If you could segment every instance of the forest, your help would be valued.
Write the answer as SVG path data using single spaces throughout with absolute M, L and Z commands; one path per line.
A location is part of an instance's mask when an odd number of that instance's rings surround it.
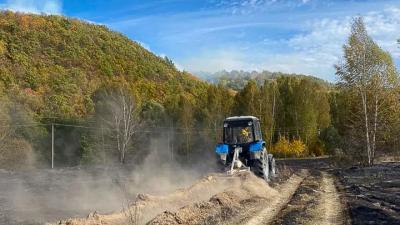
M 266 72 L 223 72 L 208 83 L 185 71 L 179 71 L 170 58 L 157 56 L 121 34 L 111 31 L 106 27 L 60 16 L 31 15 L 4 11 L 0 15 L 0 167 L 11 169 L 50 166 L 52 133 L 54 132 L 55 166 L 68 166 L 128 163 L 140 162 L 153 148 L 168 151 L 171 159 L 184 163 L 205 155 L 212 157 L 214 145 L 221 140 L 222 121 L 226 117 L 234 115 L 255 115 L 261 120 L 263 135 L 270 151 L 280 157 L 299 157 L 335 155 L 342 161 L 364 164 L 373 164 L 375 158 L 386 155 L 399 155 L 400 115 L 398 73 L 390 54 L 382 49 L 367 33 L 362 18 L 354 18 L 351 33 L 343 47 L 343 59 L 335 65 L 338 82 L 333 84 L 311 76 Z

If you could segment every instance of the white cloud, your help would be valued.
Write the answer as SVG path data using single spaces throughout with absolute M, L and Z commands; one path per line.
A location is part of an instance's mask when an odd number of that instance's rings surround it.
M 42 13 L 49 14 L 61 14 L 62 12 L 62 4 L 61 0 L 7 0 L 5 4 L 0 5 L 1 8 L 5 10 L 9 10 L 19 12 L 31 13 L 38 14 Z
M 390 52 L 395 58 L 400 59 L 400 50 L 396 40 L 400 38 L 400 7 L 392 7 L 387 9 L 383 12 L 371 12 L 365 16 L 365 22 L 367 26 L 367 29 L 369 33 L 377 42 L 382 48 Z
M 268 10 L 271 6 L 279 4 L 282 4 L 291 7 L 298 7 L 309 3 L 312 0 L 219 0 L 221 1 L 216 1 L 216 6 L 226 9 L 230 10 L 233 14 L 251 14 L 255 12 L 256 11 L 261 11 Z M 211 2 L 215 3 L 215 1 Z
M 226 50 L 209 50 L 209 52 L 200 54 L 198 56 L 184 62 L 185 68 L 190 68 L 191 71 L 215 71 L 224 69 L 231 70 L 261 70 L 280 71 L 290 73 L 300 73 L 314 75 L 330 81 L 335 81 L 335 72 L 333 66 L 339 61 L 343 54 L 343 50 L 342 46 L 345 44 L 350 33 L 350 28 L 353 16 L 338 18 L 328 18 L 316 20 L 311 20 L 300 22 L 305 26 L 303 32 L 282 40 L 277 41 L 273 39 L 274 46 L 281 46 L 283 51 L 274 52 L 259 46 L 253 47 L 253 51 L 249 50 L 243 50 L 239 47 Z M 363 15 L 367 30 L 370 35 L 381 47 L 392 55 L 395 61 L 399 66 L 400 60 L 400 47 L 396 40 L 400 38 L 400 8 L 390 7 L 380 11 L 369 12 Z M 266 42 L 271 43 L 270 39 L 266 38 Z
M 306 52 L 311 55 L 319 55 L 316 53 L 323 52 L 335 56 L 339 56 L 343 53 L 341 47 L 346 41 L 350 32 L 350 25 L 352 21 L 352 17 L 346 17 L 342 19 L 325 19 L 318 21 L 312 22 L 307 33 L 293 37 L 288 42 L 290 47 L 298 51 Z M 385 50 L 390 52 L 396 58 L 400 57 L 400 53 L 396 41 L 400 36 L 400 8 L 392 7 L 379 12 L 369 12 L 363 16 L 366 25 L 367 31 L 372 38 Z
M 308 30 L 305 34 L 298 35 L 288 40 L 288 45 L 296 52 L 287 55 L 289 62 L 281 64 L 283 69 L 292 70 L 305 71 L 309 73 L 316 74 L 320 73 L 332 81 L 334 72 L 332 65 L 338 62 L 343 53 L 342 47 L 346 42 L 350 32 L 350 25 L 352 21 L 352 17 L 346 17 L 342 19 L 325 19 L 310 23 Z M 382 48 L 390 53 L 396 61 L 400 60 L 400 50 L 396 40 L 400 37 L 400 8 L 391 7 L 379 12 L 369 12 L 363 16 L 368 33 Z M 274 67 L 273 63 L 270 67 Z

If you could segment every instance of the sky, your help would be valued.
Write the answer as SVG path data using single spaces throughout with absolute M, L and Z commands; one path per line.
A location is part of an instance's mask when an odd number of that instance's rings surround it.
M 396 41 L 400 36 L 400 0 L 204 0 L 110 0 L 106 1 L 92 0 L 0 0 L 0 8 L 15 11 L 34 13 L 56 14 L 72 17 L 107 26 L 112 30 L 123 33 L 157 55 L 170 57 L 179 69 L 194 72 L 214 72 L 222 70 L 234 70 L 259 71 L 264 70 L 313 75 L 329 81 L 335 81 L 335 71 L 333 65 L 339 62 L 343 53 L 342 47 L 345 43 L 350 31 L 350 23 L 355 16 L 363 16 L 369 33 L 378 44 L 392 55 L 398 68 L 400 68 L 400 46 Z

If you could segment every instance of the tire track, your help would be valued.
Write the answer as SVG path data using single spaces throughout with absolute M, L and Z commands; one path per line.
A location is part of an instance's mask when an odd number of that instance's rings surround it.
M 317 221 L 322 225 L 327 225 L 344 224 L 343 209 L 339 195 L 334 184 L 334 178 L 329 174 L 325 172 L 322 172 L 322 193 L 321 198 L 319 204 L 314 212 L 314 216 L 313 221 Z
M 288 181 L 281 185 L 275 189 L 280 190 L 280 195 L 278 196 L 270 202 L 266 203 L 266 206 L 262 209 L 255 215 L 253 216 L 244 224 L 249 225 L 256 225 L 268 223 L 281 211 L 281 209 L 285 207 L 288 203 L 295 192 L 301 184 L 308 171 L 305 170 L 301 171 L 301 176 L 297 176 L 295 175 L 291 177 Z
M 312 225 L 316 224 L 323 225 L 335 225 L 344 224 L 343 207 L 338 193 L 334 184 L 334 178 L 329 174 L 325 172 L 314 171 L 309 172 L 312 173 L 304 179 L 288 203 L 272 221 L 264 220 L 262 224 L 284 225 L 295 224 L 299 224 Z

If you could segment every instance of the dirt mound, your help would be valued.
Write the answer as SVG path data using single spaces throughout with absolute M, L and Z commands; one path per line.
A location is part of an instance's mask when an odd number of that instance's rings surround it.
M 147 224 L 154 225 L 195 224 L 216 224 L 225 221 L 240 211 L 247 203 L 261 200 L 267 200 L 278 194 L 276 190 L 272 188 L 263 180 L 255 176 L 251 173 L 243 173 L 233 177 L 240 180 L 240 184 L 229 188 L 224 192 L 214 195 L 210 200 L 192 204 L 184 207 L 175 212 L 170 211 L 166 211 L 152 220 Z
M 222 221 L 234 214 L 239 210 L 240 210 L 241 206 L 239 201 L 240 197 L 233 192 L 224 192 L 214 196 L 208 201 L 201 202 L 186 206 L 180 209 L 176 212 L 166 211 L 148 223 L 148 224 L 153 225 L 157 225 L 164 224 L 162 225 L 183 224 L 199 224 L 204 221 L 208 221 L 206 224 L 214 223 L 214 224 L 218 222 L 218 220 Z
M 140 194 L 125 210 L 108 215 L 100 215 L 96 213 L 92 214 L 84 219 L 70 219 L 58 222 L 57 224 L 64 225 L 95 225 L 99 224 L 106 225 L 123 224 L 133 220 L 139 224 L 144 224 L 159 214 L 169 220 L 174 221 L 173 212 L 179 210 L 182 215 L 177 217 L 188 218 L 184 220 L 191 220 L 196 221 L 195 217 L 203 218 L 203 215 L 210 214 L 210 210 L 215 210 L 216 213 L 220 213 L 217 209 L 223 209 L 225 205 L 238 206 L 241 200 L 256 196 L 267 198 L 267 197 L 278 192 L 267 185 L 262 179 L 258 178 L 251 173 L 243 173 L 231 177 L 221 174 L 210 174 L 197 182 L 188 188 L 179 189 L 170 194 L 162 196 L 156 196 L 144 194 Z M 181 210 L 187 210 L 186 214 Z

